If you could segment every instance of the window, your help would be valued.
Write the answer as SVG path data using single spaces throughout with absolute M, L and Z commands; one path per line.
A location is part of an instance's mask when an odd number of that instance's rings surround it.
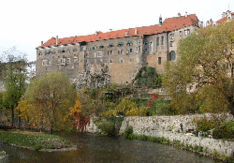
M 122 50 L 118 50 L 118 55 L 122 54 Z
M 70 64 L 70 58 L 67 58 L 67 64 Z
M 174 41 L 170 41 L 170 47 L 173 47 L 174 45 Z
M 99 48 L 100 49 L 104 48 L 104 46 L 102 45 L 100 45 Z
M 147 40 L 143 43 L 146 45 L 148 44 Z
M 108 48 L 113 47 L 114 47 L 114 44 L 113 43 L 109 43 L 108 46 Z
M 133 60 L 133 58 L 129 58 L 131 59 L 128 61 L 132 62 Z
M 158 65 L 161 65 L 161 57 L 158 57 Z
M 42 55 L 41 51 L 39 51 L 38 54 L 39 56 Z
M 113 61 L 111 60 L 109 60 L 109 63 L 113 63 Z
M 128 41 L 126 45 L 127 46 L 132 46 L 133 45 L 132 41 Z
M 43 60 L 42 62 L 42 66 L 47 66 L 48 64 L 48 60 Z
M 131 49 L 130 47 L 130 53 L 134 52 L 133 51 L 132 47 Z
M 107 55 L 112 55 L 112 50 L 111 50 L 109 51 L 108 51 Z
M 65 50 L 63 48 L 62 53 L 65 53 Z
M 118 63 L 123 63 L 124 60 L 122 59 L 118 59 Z
M 157 47 L 159 44 L 159 37 L 157 37 Z
M 77 48 L 75 48 L 74 47 L 73 52 L 77 51 Z
M 171 34 L 170 35 L 170 39 L 174 39 L 174 33 L 173 33 Z
M 183 32 L 181 31 L 179 31 L 180 37 L 184 36 L 183 35 Z
M 78 58 L 76 57 L 72 58 L 74 59 L 74 62 L 75 64 L 78 60 Z
M 161 45 L 164 45 L 164 36 L 161 36 Z
M 73 55 L 76 56 L 76 54 Z
M 136 40 L 136 44 L 140 44 L 141 42 L 141 40 Z
M 67 52 L 70 52 L 70 49 L 68 47 Z
M 153 51 L 153 42 L 150 42 L 150 51 Z
M 190 34 L 190 29 L 186 29 L 188 30 L 185 30 L 185 34 L 186 36 Z
M 171 51 L 169 55 L 169 61 L 175 60 L 176 59 L 176 55 L 175 51 Z
M 97 46 L 96 45 L 91 49 L 96 50 L 97 48 Z
M 124 45 L 124 43 L 123 42 L 119 42 L 117 45 L 117 47 L 120 47 Z
M 137 46 L 136 48 L 136 52 L 140 52 L 141 50 L 141 46 Z

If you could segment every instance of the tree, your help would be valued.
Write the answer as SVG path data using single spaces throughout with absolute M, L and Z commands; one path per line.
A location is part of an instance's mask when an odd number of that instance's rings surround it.
M 204 110 L 208 110 L 204 108 L 209 108 L 209 111 L 214 112 L 224 111 L 227 109 L 234 115 L 234 65 L 234 50 L 233 52 L 234 44 L 234 21 L 230 21 L 216 26 L 209 26 L 193 33 L 185 39 L 181 39 L 178 46 L 178 61 L 168 63 L 166 67 L 166 73 L 164 77 L 163 82 L 172 98 L 171 106 L 184 113 L 189 112 L 194 112 Z M 196 88 L 194 89 L 189 88 Z
M 33 106 L 29 113 L 31 116 L 30 122 L 34 124 L 35 127 L 50 128 L 51 134 L 53 129 L 66 129 L 65 123 L 67 125 L 68 121 L 69 108 L 74 104 L 76 96 L 76 91 L 72 84 L 70 83 L 69 78 L 59 71 L 55 71 L 49 74 L 45 74 L 40 78 L 35 79 L 31 82 L 28 90 L 26 94 L 26 98 L 28 102 Z
M 13 47 L 2 53 L 5 55 L 3 56 L 7 56 L 4 63 L 1 64 L 1 72 L 4 82 L 5 91 L 3 97 L 3 105 L 4 105 L 6 109 L 10 109 L 11 110 L 12 124 L 10 125 L 14 126 L 14 114 L 15 116 L 14 110 L 17 106 L 20 99 L 24 93 L 26 88 L 26 82 L 25 84 L 26 74 L 26 70 L 25 65 L 26 61 L 25 56 L 26 55 L 19 51 L 14 47 Z
M 136 83 L 134 84 L 140 87 L 143 86 L 161 86 L 162 81 L 161 80 L 161 75 L 156 72 L 155 68 L 151 67 L 142 67 L 137 74 L 135 79 L 132 81 Z

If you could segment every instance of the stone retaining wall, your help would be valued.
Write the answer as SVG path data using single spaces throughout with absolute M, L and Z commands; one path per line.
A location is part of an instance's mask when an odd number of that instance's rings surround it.
M 167 116 L 162 116 L 140 117 L 125 117 L 125 118 L 120 129 L 120 134 L 123 133 L 127 126 L 133 126 L 133 133 L 139 135 L 143 135 L 155 137 L 163 137 L 171 141 L 179 141 L 185 145 L 200 146 L 207 150 L 207 152 L 211 154 L 215 152 L 219 153 L 220 155 L 233 156 L 234 152 L 234 142 L 214 139 L 210 138 L 194 137 L 195 136 L 186 135 L 184 132 L 195 129 L 196 127 L 193 121 L 195 118 L 202 119 L 205 115 L 208 119 L 213 116 L 210 114 L 201 115 L 198 114 L 194 115 L 189 115 Z M 91 119 L 90 125 L 87 127 L 87 131 L 95 133 L 100 131 Z M 233 119 L 232 115 L 227 115 L 227 120 Z M 221 116 L 223 115 L 218 115 Z

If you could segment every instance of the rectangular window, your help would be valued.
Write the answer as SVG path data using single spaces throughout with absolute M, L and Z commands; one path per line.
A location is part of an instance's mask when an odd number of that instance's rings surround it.
M 162 36 L 161 39 L 161 45 L 164 45 L 164 36 Z
M 174 42 L 172 41 L 170 41 L 170 47 L 173 47 L 174 46 Z
M 183 35 L 183 31 L 179 31 L 180 37 L 184 36 Z
M 153 51 L 153 42 L 150 42 L 150 51 Z
M 67 58 L 67 64 L 70 64 L 70 58 Z
M 161 65 L 161 57 L 158 57 L 158 65 Z
M 157 37 L 157 47 L 159 44 L 159 37 Z
M 130 47 L 130 53 L 134 52 L 133 51 L 132 47 L 131 49 Z
M 190 29 L 188 29 L 184 31 L 186 36 L 190 34 Z
M 170 39 L 174 39 L 174 34 L 170 34 Z

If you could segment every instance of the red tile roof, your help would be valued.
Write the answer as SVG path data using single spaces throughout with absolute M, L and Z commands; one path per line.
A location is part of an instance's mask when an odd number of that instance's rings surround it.
M 218 23 L 222 23 L 227 21 L 227 17 L 226 16 L 216 22 L 216 23 L 220 24 Z M 234 13 L 231 14 L 234 16 Z
M 137 27 L 137 32 L 135 35 L 135 28 L 125 29 L 115 31 L 107 32 L 106 33 L 100 32 L 96 35 L 95 34 L 91 35 L 81 36 L 76 36 L 65 38 L 59 38 L 58 41 L 58 45 L 74 44 L 77 43 L 85 41 L 86 42 L 98 41 L 101 40 L 118 38 L 125 37 L 125 32 L 127 32 L 129 37 L 134 36 L 139 36 L 148 35 L 166 32 L 167 31 L 172 31 L 185 27 L 192 26 L 190 25 L 198 26 L 198 21 L 199 21 L 195 14 L 191 14 L 193 15 L 188 15 L 187 17 L 183 16 L 179 17 L 168 18 L 163 22 L 162 26 L 156 25 L 149 26 Z M 53 37 L 50 39 L 42 45 L 37 48 L 40 48 L 55 46 L 56 44 L 56 39 Z

